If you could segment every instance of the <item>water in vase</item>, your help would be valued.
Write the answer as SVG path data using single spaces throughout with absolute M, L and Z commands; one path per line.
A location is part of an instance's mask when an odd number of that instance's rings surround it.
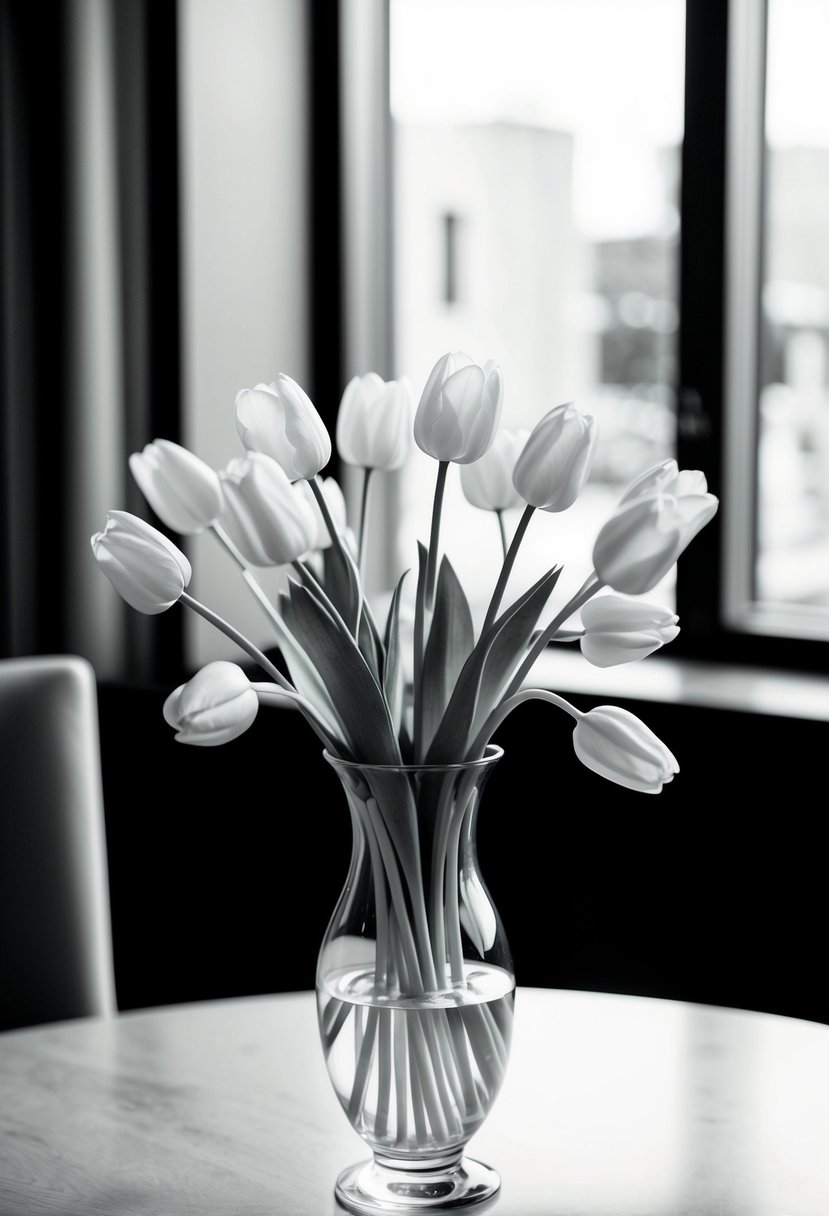
M 317 990 L 320 1032 L 329 1073 L 338 1097 L 353 1126 L 375 1150 L 424 1158 L 463 1145 L 483 1122 L 502 1084 L 509 1051 L 514 1010 L 514 979 L 506 970 L 483 963 L 469 963 L 464 966 L 464 982 L 439 991 L 415 996 L 390 995 L 387 985 L 377 985 L 373 970 L 352 967 L 328 975 Z

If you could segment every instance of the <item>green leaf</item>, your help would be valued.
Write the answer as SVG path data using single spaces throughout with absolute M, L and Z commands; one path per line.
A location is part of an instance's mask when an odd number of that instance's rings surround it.
M 440 565 L 432 620 L 425 649 L 422 677 L 422 747 L 427 750 L 443 715 L 463 666 L 474 645 L 474 625 L 466 596 L 449 559 L 444 555 Z
M 338 716 L 346 725 L 356 759 L 367 763 L 392 764 L 400 762 L 400 754 L 388 709 L 378 684 L 353 638 L 303 586 L 292 582 L 290 589 L 295 635 L 315 667 L 330 697 Z
M 478 706 L 485 666 L 497 643 L 486 686 L 488 698 L 501 677 L 504 666 L 514 670 L 515 664 L 523 658 L 528 640 L 560 574 L 561 567 L 550 570 L 506 610 L 479 639 L 463 666 L 426 758 L 428 763 L 452 763 L 462 759 L 473 736 L 472 728 Z

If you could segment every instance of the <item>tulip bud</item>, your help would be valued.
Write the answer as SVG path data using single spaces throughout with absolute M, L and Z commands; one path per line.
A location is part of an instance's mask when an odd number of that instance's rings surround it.
M 312 478 L 327 464 L 331 456 L 330 436 L 314 405 L 301 387 L 287 375 L 281 373 L 271 385 L 257 384 L 254 388 L 242 390 L 236 395 L 236 417 L 238 433 L 246 450 L 267 455 L 278 462 L 291 481 Z
M 173 691 L 163 703 L 164 720 L 177 731 L 176 741 L 199 746 L 215 746 L 236 738 L 250 727 L 257 715 L 259 704 L 257 695 L 241 668 L 233 662 L 216 661 L 209 663 L 187 682 Z
M 474 506 L 484 510 L 500 511 L 521 505 L 521 498 L 513 483 L 513 473 L 516 462 L 530 432 L 525 429 L 518 430 L 500 429 L 495 435 L 491 446 L 479 460 L 461 466 L 460 476 L 461 485 L 466 498 Z
M 580 643 L 582 652 L 589 662 L 599 667 L 607 667 L 642 659 L 676 637 L 679 633 L 678 616 L 660 606 L 608 594 L 600 596 L 584 605 L 581 616 L 585 631 Z
M 599 579 L 614 590 L 631 595 L 639 595 L 651 590 L 667 573 L 696 534 L 714 515 L 718 507 L 718 499 L 710 494 L 689 494 L 678 498 L 671 494 L 653 491 L 648 494 L 623 500 L 598 534 L 593 548 L 593 563 Z
M 517 491 L 529 505 L 551 512 L 564 511 L 575 501 L 588 477 L 598 436 L 594 417 L 584 414 L 572 403 L 566 403 L 551 410 L 535 425 L 516 464 L 513 479 Z
M 670 782 L 679 769 L 676 759 L 668 749 L 646 725 L 630 712 L 617 706 L 603 705 L 588 711 L 579 718 L 574 731 L 573 742 L 577 756 L 586 767 L 609 780 L 627 788 L 645 793 L 659 793 L 663 785 Z
M 415 414 L 414 437 L 419 447 L 428 455 L 438 460 L 465 464 L 478 460 L 490 447 L 500 420 L 503 395 L 501 370 L 489 359 L 482 367 L 476 364 L 463 352 L 447 353 L 437 362 L 428 379 Z
M 355 376 L 346 387 L 339 408 L 336 431 L 338 451 L 343 461 L 353 466 L 390 471 L 401 468 L 408 457 L 412 444 L 413 406 L 411 385 L 407 379 L 385 382 L 374 372 L 361 376 Z
M 232 459 L 220 474 L 226 506 L 220 522 L 247 561 L 256 566 L 274 566 L 294 561 L 310 548 L 317 539 L 317 518 L 300 485 L 293 485 L 281 466 L 269 456 L 252 451 L 247 457 Z
M 222 490 L 217 472 L 185 448 L 171 441 L 158 439 L 129 457 L 129 466 L 134 478 L 152 509 L 165 525 L 177 533 L 186 535 L 202 531 L 217 519 L 222 509 Z
M 93 553 L 103 572 L 130 606 L 143 613 L 153 615 L 163 612 L 179 599 L 190 580 L 192 571 L 188 559 L 165 535 L 138 517 L 124 511 L 109 511 L 104 531 L 94 534 L 91 539 Z

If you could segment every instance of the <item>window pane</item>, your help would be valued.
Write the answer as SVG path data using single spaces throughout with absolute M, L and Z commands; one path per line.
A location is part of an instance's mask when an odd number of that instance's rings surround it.
M 391 0 L 391 77 L 395 178 L 395 365 L 419 393 L 436 359 L 448 350 L 463 350 L 479 363 L 491 357 L 504 369 L 504 426 L 528 429 L 553 406 L 571 400 L 598 420 L 600 443 L 589 487 L 566 515 L 535 514 L 513 580 L 517 591 L 556 561 L 565 563 L 559 591 L 575 591 L 590 571 L 592 541 L 630 479 L 674 452 L 680 151 L 683 119 L 684 2 L 666 0 Z M 451 468 L 442 541 L 478 611 L 492 589 L 501 555 L 496 518 L 465 503 L 455 467 Z M 410 566 L 416 539 L 427 540 L 436 463 L 416 452 L 405 475 L 398 562 Z M 653 595 L 669 604 L 673 597 L 673 573 Z M 506 521 L 511 532 L 519 511 Z
M 760 601 L 809 609 L 829 607 L 829 393 L 827 367 L 829 336 L 829 82 L 824 55 L 829 42 L 829 7 L 824 0 L 768 0 L 766 120 L 766 209 L 760 364 L 756 594 Z

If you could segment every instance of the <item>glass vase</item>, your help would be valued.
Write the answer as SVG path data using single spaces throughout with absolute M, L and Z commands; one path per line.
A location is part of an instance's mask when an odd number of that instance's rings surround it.
M 491 744 L 482 760 L 451 765 L 372 765 L 339 761 L 324 753 L 340 779 L 351 812 L 353 851 L 346 881 L 319 952 L 316 982 L 319 1029 L 330 1080 L 352 1126 L 372 1149 L 373 1157 L 343 1170 L 335 1185 L 338 1202 L 354 1212 L 403 1212 L 481 1202 L 496 1193 L 501 1182 L 494 1168 L 465 1156 L 465 1147 L 490 1110 L 503 1081 L 511 1040 L 515 982 L 511 956 L 501 922 L 479 872 L 476 842 L 477 819 L 484 783 L 503 752 Z

